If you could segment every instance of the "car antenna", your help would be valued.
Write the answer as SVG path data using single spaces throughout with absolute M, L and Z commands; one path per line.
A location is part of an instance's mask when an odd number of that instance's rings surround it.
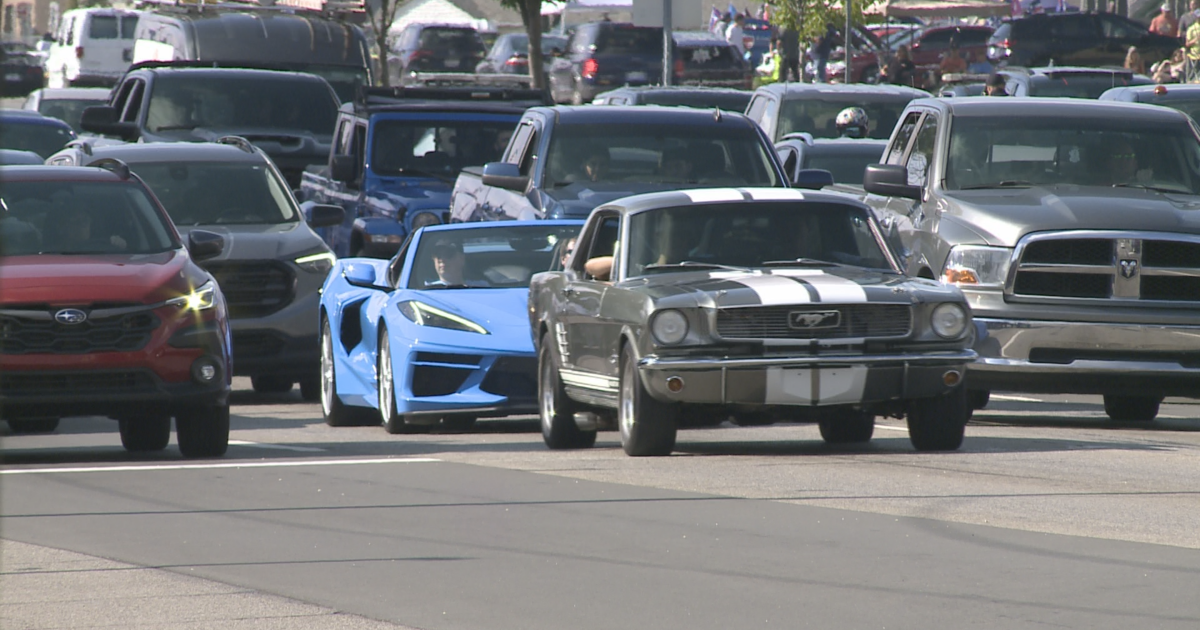
M 715 122 L 722 122 L 722 110 L 718 107 L 714 107 L 713 113 L 713 117 Z

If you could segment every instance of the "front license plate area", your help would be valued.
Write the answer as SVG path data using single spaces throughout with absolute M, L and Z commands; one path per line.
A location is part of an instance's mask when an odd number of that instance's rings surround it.
M 767 371 L 765 403 L 770 404 L 803 405 L 823 405 L 852 404 L 862 401 L 868 369 L 864 366 L 839 366 L 831 367 L 796 369 L 786 368 L 772 368 Z

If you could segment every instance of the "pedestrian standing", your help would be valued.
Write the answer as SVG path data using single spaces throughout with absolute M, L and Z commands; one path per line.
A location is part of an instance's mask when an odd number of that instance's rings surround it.
M 1149 27 L 1150 32 L 1170 37 L 1178 37 L 1179 24 L 1174 14 L 1173 9 L 1170 2 L 1166 2 L 1160 6 L 1160 14 L 1151 21 Z
M 1124 66 L 1127 69 L 1136 74 L 1147 74 L 1146 65 L 1139 51 L 1136 46 L 1130 46 L 1127 55 Z
M 1177 31 L 1177 36 L 1185 39 L 1187 31 L 1191 24 L 1200 19 L 1200 0 L 1191 0 L 1190 5 L 1190 10 L 1183 13 L 1179 20 Z
M 1186 41 L 1185 46 L 1186 50 L 1187 64 L 1186 81 L 1189 83 L 1200 83 L 1200 20 L 1194 20 L 1189 27 L 1186 34 Z
M 726 30 L 724 37 L 729 44 L 738 50 L 738 54 L 740 58 L 744 58 L 746 52 L 744 38 L 744 31 L 743 26 L 745 18 L 743 14 L 739 13 L 733 17 L 733 21 Z
M 814 68 L 814 82 L 823 83 L 827 81 L 826 72 L 827 61 L 835 44 L 837 36 L 837 31 L 832 23 L 827 23 L 825 32 L 819 37 L 813 50 Z
M 798 28 L 792 27 L 787 27 L 780 33 L 780 52 L 783 64 L 780 77 L 784 81 L 802 81 L 801 66 L 801 53 Z

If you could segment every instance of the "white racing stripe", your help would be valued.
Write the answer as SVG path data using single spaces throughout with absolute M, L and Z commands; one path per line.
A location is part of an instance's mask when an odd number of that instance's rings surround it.
M 758 188 L 754 189 L 746 189 L 745 191 L 752 199 L 759 200 L 792 201 L 802 201 L 805 197 L 799 190 L 786 188 Z
M 762 305 L 773 305 L 806 304 L 812 302 L 808 289 L 799 283 L 787 278 L 770 275 L 750 276 L 737 278 L 735 281 L 754 291 Z
M 11 469 L 0 470 L 0 475 L 73 473 L 104 472 L 149 471 L 200 469 L 226 469 L 318 466 L 420 463 L 438 462 L 442 460 L 431 458 L 375 458 L 369 459 L 306 460 L 205 463 L 187 464 L 159 464 L 112 466 Z
M 858 283 L 838 276 L 825 273 L 819 270 L 796 270 L 780 269 L 771 272 L 775 275 L 797 278 L 801 279 L 813 286 L 820 297 L 821 302 L 836 303 L 867 303 L 866 291 Z
M 744 197 L 741 192 L 731 188 L 715 188 L 711 189 L 700 189 L 687 191 L 683 193 L 695 203 L 708 202 L 721 202 L 744 201 Z

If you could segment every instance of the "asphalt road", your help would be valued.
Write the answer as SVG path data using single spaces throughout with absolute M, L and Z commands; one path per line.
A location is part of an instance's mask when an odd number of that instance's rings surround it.
M 1153 425 L 1115 425 L 1106 421 L 1095 397 L 999 397 L 971 423 L 963 450 L 921 455 L 910 447 L 902 421 L 881 420 L 871 444 L 853 449 L 825 447 L 814 425 L 681 431 L 678 451 L 670 458 L 628 459 L 612 432 L 602 433 L 594 450 L 548 452 L 533 420 L 484 421 L 470 434 L 390 436 L 377 427 L 329 429 L 297 393 L 271 398 L 239 391 L 234 410 L 234 443 L 224 460 L 182 460 L 174 444 L 161 454 L 131 457 L 122 450 L 112 421 L 89 419 L 66 421 L 56 435 L 0 437 L 0 536 L 7 540 L 0 577 L 0 627 L 13 628 L 119 627 L 188 628 L 419 628 L 423 630 L 806 627 L 827 628 L 1008 628 L 1044 625 L 1072 628 L 1200 628 L 1200 456 L 1200 404 L 1169 404 Z

